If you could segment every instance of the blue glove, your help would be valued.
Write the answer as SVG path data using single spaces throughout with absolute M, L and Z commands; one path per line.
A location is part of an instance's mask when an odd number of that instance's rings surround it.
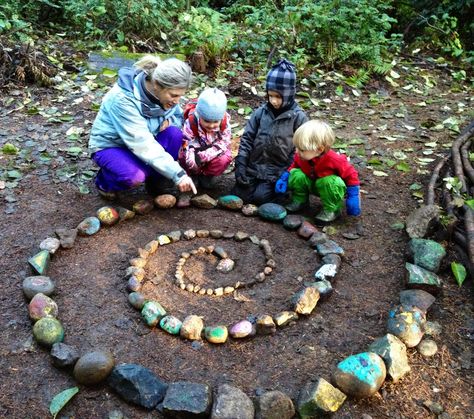
M 278 193 L 285 193 L 287 190 L 288 184 L 289 172 L 285 171 L 280 177 L 277 181 L 275 185 L 275 192 Z
M 347 188 L 346 209 L 348 215 L 353 216 L 358 216 L 361 214 L 360 191 L 360 186 L 348 186 Z

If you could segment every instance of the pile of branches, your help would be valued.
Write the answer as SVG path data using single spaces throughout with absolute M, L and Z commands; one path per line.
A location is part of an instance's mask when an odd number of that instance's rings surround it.
M 448 236 L 461 260 L 463 260 L 471 275 L 474 275 L 474 210 L 465 203 L 466 200 L 472 200 L 474 195 L 474 170 L 470 158 L 470 153 L 474 153 L 474 121 L 472 121 L 453 143 L 450 154 L 440 161 L 435 168 L 429 182 L 426 200 L 427 206 L 436 204 L 442 208 L 448 217 Z M 458 179 L 458 188 L 448 187 L 449 182 L 442 182 L 446 179 Z
M 41 52 L 34 49 L 30 44 L 22 45 L 10 45 L 5 41 L 0 41 L 0 87 L 4 87 L 9 84 L 13 84 L 17 86 L 23 86 L 26 84 L 34 83 L 44 86 L 50 86 L 52 83 L 52 79 L 57 73 L 59 69 Z

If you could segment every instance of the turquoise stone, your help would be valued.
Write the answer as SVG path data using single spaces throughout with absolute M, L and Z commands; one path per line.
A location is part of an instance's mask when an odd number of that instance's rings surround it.
M 87 236 L 90 236 L 96 234 L 100 229 L 101 224 L 100 220 L 96 217 L 88 217 L 82 221 L 77 227 L 79 234 Z
M 46 272 L 48 268 L 50 259 L 50 254 L 48 250 L 43 250 L 41 251 L 27 260 L 30 264 L 39 275 L 44 275 Z
M 165 331 L 170 334 L 175 335 L 179 334 L 182 326 L 182 322 L 177 318 L 173 316 L 169 315 L 167 315 L 160 320 L 160 327 Z
M 147 325 L 151 327 L 156 326 L 161 319 L 163 317 L 166 315 L 166 311 L 158 302 L 154 301 L 149 301 L 144 304 L 141 314 Z
M 226 326 L 215 326 L 211 327 L 205 327 L 204 332 L 206 340 L 212 343 L 225 343 L 227 339 L 228 335 L 228 331 Z
M 233 195 L 226 195 L 218 198 L 218 205 L 224 208 L 232 210 L 240 210 L 243 206 L 243 201 L 240 197 Z
M 265 220 L 274 221 L 279 221 L 284 219 L 287 215 L 287 211 L 283 206 L 273 203 L 265 203 L 259 207 L 258 212 L 259 216 Z
M 414 238 L 409 243 L 409 250 L 412 256 L 413 256 L 414 264 L 435 273 L 439 270 L 442 259 L 446 256 L 446 251 L 442 245 L 432 240 Z

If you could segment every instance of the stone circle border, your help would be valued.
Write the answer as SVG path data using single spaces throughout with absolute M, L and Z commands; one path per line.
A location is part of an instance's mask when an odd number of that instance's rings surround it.
M 340 403 L 336 406 L 334 406 L 334 409 L 330 411 L 328 411 L 328 413 L 332 413 L 338 410 L 344 402 L 347 396 L 342 393 L 344 397 Z M 133 217 L 136 214 L 134 213 L 131 215 L 130 216 L 131 211 L 123 208 L 119 208 L 122 210 L 124 210 L 127 215 L 122 219 L 126 220 Z M 41 253 L 45 251 L 46 250 L 42 250 L 41 252 L 36 255 L 32 256 L 28 261 L 33 266 L 33 270 L 37 270 L 36 269 L 30 261 L 40 254 Z M 47 266 L 49 262 L 50 255 L 54 253 L 54 251 L 49 253 L 47 261 L 45 271 L 47 268 Z M 36 272 L 40 275 L 43 275 L 44 272 L 40 272 L 38 271 Z M 107 208 L 111 208 L 109 207 L 103 207 L 96 212 L 98 212 L 102 209 Z M 89 217 L 85 219 L 89 219 L 89 220 L 94 218 L 96 217 Z M 102 223 L 105 225 L 110 226 L 111 224 Z M 326 383 L 327 383 L 324 379 L 320 378 L 320 380 L 322 380 Z M 380 386 L 376 391 L 383 385 L 383 381 L 382 384 Z M 302 391 L 303 393 L 305 390 L 305 388 L 303 388 Z M 92 234 L 95 234 L 98 230 L 94 233 Z M 300 392 L 300 396 L 301 398 L 301 394 Z M 385 376 L 384 381 L 386 378 Z M 100 230 L 100 225 L 99 228 Z

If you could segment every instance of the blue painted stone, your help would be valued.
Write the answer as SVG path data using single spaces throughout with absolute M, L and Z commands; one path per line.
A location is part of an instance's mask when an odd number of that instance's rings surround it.
M 446 256 L 446 251 L 442 245 L 432 240 L 414 238 L 409 243 L 409 252 L 415 265 L 419 266 L 432 272 L 438 272 L 442 259 Z
M 46 272 L 48 268 L 50 260 L 50 254 L 48 250 L 43 250 L 38 253 L 27 260 L 30 264 L 39 275 L 44 275 Z
M 160 327 L 165 331 L 170 334 L 175 335 L 179 334 L 182 326 L 182 322 L 177 318 L 173 316 L 169 315 L 167 315 L 160 320 Z
M 157 325 L 161 318 L 165 316 L 166 312 L 164 308 L 158 302 L 154 301 L 149 301 L 144 304 L 141 314 L 148 326 L 152 327 Z
M 238 210 L 242 209 L 243 205 L 243 201 L 240 197 L 233 195 L 226 195 L 218 198 L 218 205 L 224 208 L 232 210 Z
M 279 221 L 284 219 L 287 215 L 287 211 L 283 206 L 273 203 L 265 203 L 259 207 L 258 212 L 259 216 L 265 220 L 274 221 Z
M 397 337 L 409 348 L 414 347 L 420 342 L 424 334 L 424 325 L 426 321 L 424 313 L 419 309 L 415 307 L 408 307 L 400 306 L 393 310 L 389 310 L 389 317 L 387 321 L 387 331 Z
M 386 369 L 385 364 L 380 356 L 372 352 L 365 352 L 349 356 L 338 364 L 336 369 L 333 374 L 333 380 L 337 387 L 345 394 L 358 398 L 362 398 L 369 397 L 379 390 L 385 379 L 386 375 Z
M 341 247 L 335 242 L 331 240 L 328 240 L 323 243 L 317 244 L 316 247 L 317 252 L 322 256 L 327 256 L 325 255 L 331 254 L 344 255 L 344 251 L 342 247 Z
M 96 234 L 100 229 L 101 224 L 100 220 L 96 217 L 88 217 L 82 221 L 77 227 L 79 235 L 80 234 L 86 236 L 90 236 Z

